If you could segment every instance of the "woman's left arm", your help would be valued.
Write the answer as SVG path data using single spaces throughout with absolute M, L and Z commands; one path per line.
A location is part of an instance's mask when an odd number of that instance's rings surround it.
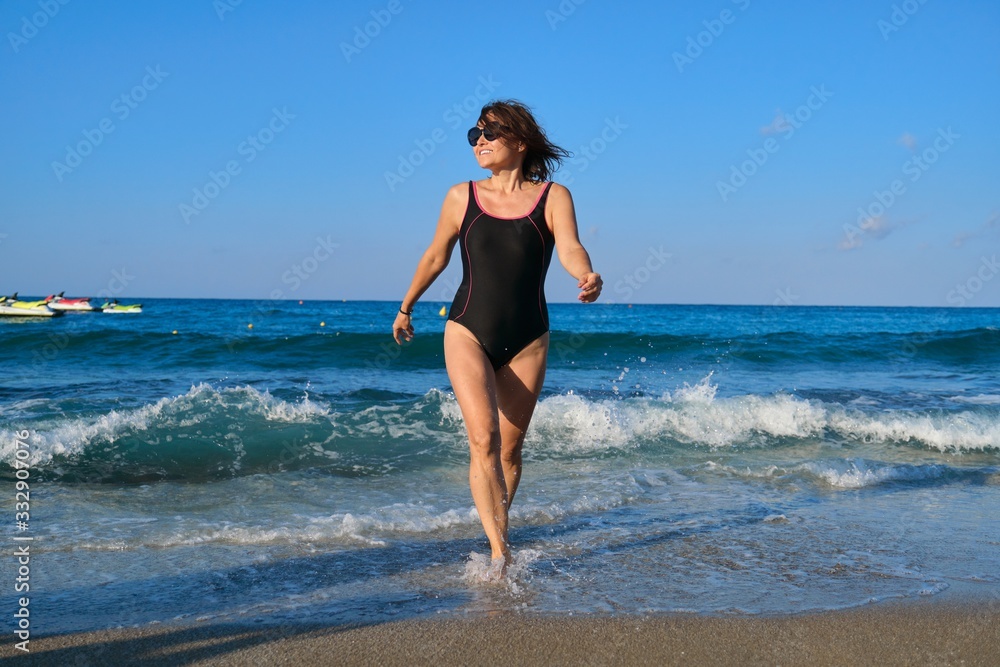
M 578 299 L 584 302 L 595 302 L 601 292 L 603 283 L 601 276 L 593 271 L 590 256 L 579 240 L 578 228 L 571 194 L 565 186 L 553 182 L 548 197 L 551 226 L 555 240 L 556 248 L 561 264 L 573 277 L 578 279 L 578 285 L 581 289 Z

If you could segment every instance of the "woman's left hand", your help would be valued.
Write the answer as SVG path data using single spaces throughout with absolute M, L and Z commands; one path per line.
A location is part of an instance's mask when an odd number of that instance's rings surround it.
M 578 286 L 582 290 L 578 296 L 579 301 L 587 303 L 596 301 L 602 291 L 603 281 L 599 273 L 590 272 L 585 274 L 579 279 Z

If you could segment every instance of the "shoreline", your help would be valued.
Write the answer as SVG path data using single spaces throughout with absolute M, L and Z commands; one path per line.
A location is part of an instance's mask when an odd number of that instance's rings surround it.
M 18 656 L 24 664 L 46 665 L 85 664 L 148 664 L 242 665 L 246 664 L 445 665 L 543 664 L 547 665 L 792 664 L 827 665 L 994 665 L 1000 663 L 1000 599 L 954 595 L 941 599 L 887 601 L 841 610 L 769 616 L 731 616 L 680 614 L 604 616 L 540 615 L 506 612 L 486 616 L 419 618 L 371 624 L 320 625 L 316 624 L 162 624 L 40 637 L 31 641 L 29 655 L 16 650 L 12 641 L 0 648 L 0 657 Z

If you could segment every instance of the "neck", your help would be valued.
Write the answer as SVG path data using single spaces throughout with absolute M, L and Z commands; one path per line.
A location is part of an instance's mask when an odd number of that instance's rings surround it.
M 493 171 L 490 180 L 492 187 L 498 191 L 507 194 L 522 189 L 526 181 L 522 176 L 520 164 L 515 169 L 501 169 Z

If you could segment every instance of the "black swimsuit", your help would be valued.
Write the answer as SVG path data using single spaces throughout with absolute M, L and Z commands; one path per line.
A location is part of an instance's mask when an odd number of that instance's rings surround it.
M 548 316 L 544 293 L 544 282 L 555 241 L 545 222 L 544 213 L 550 182 L 543 185 L 535 205 L 527 215 L 515 218 L 501 218 L 485 212 L 479 203 L 475 184 L 470 180 L 469 204 L 460 230 L 459 241 L 463 264 L 463 279 L 451 307 L 449 319 L 462 324 L 479 340 L 495 371 L 507 365 L 522 349 L 548 331 Z

